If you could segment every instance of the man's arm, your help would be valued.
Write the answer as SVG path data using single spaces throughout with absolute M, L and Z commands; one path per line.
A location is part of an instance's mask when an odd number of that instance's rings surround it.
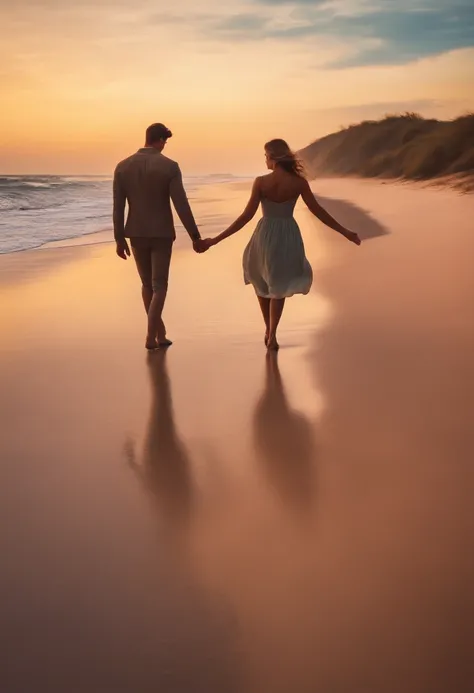
M 113 214 L 114 236 L 116 241 L 120 241 L 124 239 L 124 227 L 125 211 L 126 197 L 120 177 L 120 172 L 116 169 L 114 174 L 113 187 Z
M 124 225 L 126 196 L 120 177 L 120 172 L 116 169 L 114 174 L 113 187 L 113 216 L 114 236 L 116 243 L 118 256 L 125 260 L 127 256 L 130 256 L 130 251 L 125 236 L 125 230 Z
M 176 170 L 170 182 L 170 196 L 177 213 L 183 225 L 193 242 L 198 241 L 201 237 L 192 212 L 188 200 L 183 184 L 181 171 L 178 165 L 176 163 Z

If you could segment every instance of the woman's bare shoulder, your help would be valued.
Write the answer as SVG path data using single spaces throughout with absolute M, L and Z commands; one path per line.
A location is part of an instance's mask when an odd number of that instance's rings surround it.
M 252 186 L 252 190 L 254 193 L 257 192 L 260 194 L 262 190 L 263 186 L 262 185 L 262 179 L 266 177 L 264 176 L 257 176 L 253 181 Z
M 262 176 L 261 189 L 271 197 L 289 199 L 293 196 L 297 197 L 304 192 L 306 181 L 299 177 L 285 173 L 277 178 L 271 174 L 268 176 Z
M 273 174 L 269 173 L 271 174 L 266 174 L 259 176 L 255 179 L 255 182 L 261 187 L 266 187 L 271 179 Z
M 301 191 L 307 190 L 309 186 L 309 184 L 307 178 L 303 176 L 298 176 L 298 184 Z

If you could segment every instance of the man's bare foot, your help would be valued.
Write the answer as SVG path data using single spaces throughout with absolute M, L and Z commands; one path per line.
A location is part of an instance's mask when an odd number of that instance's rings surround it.
M 156 339 L 152 340 L 151 339 L 147 339 L 145 344 L 145 348 L 149 351 L 153 351 L 158 349 L 161 347 Z
M 147 340 L 145 346 L 148 351 L 154 351 L 160 349 L 166 348 L 172 345 L 172 341 L 166 338 L 162 340 L 157 339 L 153 340 Z

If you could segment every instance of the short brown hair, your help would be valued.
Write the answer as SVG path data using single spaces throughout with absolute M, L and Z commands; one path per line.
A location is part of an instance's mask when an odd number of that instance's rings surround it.
M 147 128 L 146 133 L 146 144 L 151 145 L 161 140 L 166 140 L 172 137 L 172 133 L 164 124 L 160 123 L 154 123 Z

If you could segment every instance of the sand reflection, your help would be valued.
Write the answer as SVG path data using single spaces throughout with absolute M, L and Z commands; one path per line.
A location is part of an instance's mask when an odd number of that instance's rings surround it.
M 160 510 L 162 521 L 172 530 L 186 529 L 190 520 L 193 502 L 193 493 L 190 461 L 187 450 L 180 437 L 176 427 L 173 408 L 170 380 L 167 368 L 167 352 L 162 351 L 148 355 L 148 366 L 151 388 L 151 404 L 148 425 L 141 456 L 138 460 L 133 449 L 129 449 L 127 457 L 130 465 L 142 482 Z
M 302 511 L 309 510 L 313 503 L 315 491 L 315 475 L 316 449 L 312 425 L 305 416 L 291 407 L 279 369 L 277 353 L 269 353 L 266 358 L 264 391 L 255 409 L 253 420 L 255 445 L 261 465 L 271 486 L 282 500 L 290 504 L 293 508 Z

